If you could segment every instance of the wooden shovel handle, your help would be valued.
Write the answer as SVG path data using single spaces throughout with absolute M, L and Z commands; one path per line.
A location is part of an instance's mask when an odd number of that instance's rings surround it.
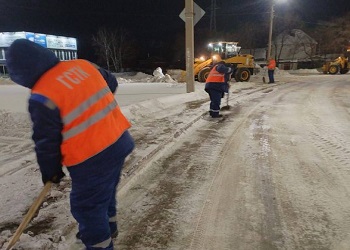
M 32 205 L 21 223 L 17 229 L 15 233 L 12 238 L 8 244 L 6 248 L 6 250 L 10 250 L 14 245 L 20 237 L 26 227 L 31 220 L 35 213 L 38 209 L 42 203 L 46 195 L 50 189 L 52 184 L 50 181 L 48 183 L 47 181 L 43 189 L 37 198 Z

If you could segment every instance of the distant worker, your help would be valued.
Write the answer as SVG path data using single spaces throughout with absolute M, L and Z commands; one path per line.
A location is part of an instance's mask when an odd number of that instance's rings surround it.
M 276 61 L 271 57 L 270 59 L 269 57 L 268 66 L 267 64 L 268 70 L 269 83 L 273 83 L 275 82 L 274 79 L 274 73 L 276 66 Z
M 60 61 L 53 52 L 35 43 L 25 39 L 18 39 L 13 42 L 6 52 L 7 66 L 11 79 L 18 84 L 31 89 L 28 108 L 33 124 L 33 137 L 37 160 L 41 172 L 43 184 L 49 181 L 57 184 L 65 175 L 62 169 L 62 165 L 66 167 L 69 172 L 72 183 L 70 198 L 71 212 L 79 225 L 79 231 L 77 237 L 81 239 L 87 249 L 113 249 L 112 237 L 117 235 L 116 208 L 116 190 L 125 158 L 130 154 L 134 147 L 134 141 L 128 131 L 131 125 L 122 113 L 114 96 L 118 83 L 115 77 L 109 72 L 101 68 L 97 68 L 85 60 Z
M 224 61 L 221 61 L 214 65 L 214 66 L 211 70 L 206 80 L 205 90 L 209 95 L 211 101 L 210 104 L 210 108 L 209 112 L 210 116 L 214 118 L 219 118 L 223 116 L 220 113 L 221 98 L 223 98 L 224 94 L 229 92 L 229 86 L 228 82 L 232 73 L 232 68 L 226 66 Z

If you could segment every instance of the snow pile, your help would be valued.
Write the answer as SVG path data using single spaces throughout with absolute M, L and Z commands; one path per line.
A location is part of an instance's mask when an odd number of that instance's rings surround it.
M 285 70 L 281 70 L 278 68 L 276 68 L 275 71 L 275 75 L 280 76 L 290 76 L 290 73 L 289 72 Z
M 117 78 L 118 83 L 123 83 L 142 82 L 148 82 L 153 83 L 157 82 L 162 83 L 177 83 L 177 81 L 172 78 L 169 74 L 163 74 L 163 70 L 159 67 L 154 70 L 153 75 L 153 76 L 141 72 L 137 72 L 135 75 L 125 74 L 114 74 Z
M 170 75 L 166 74 L 164 75 L 161 68 L 159 67 L 155 69 L 153 73 L 153 77 L 147 81 L 150 82 L 159 82 L 174 83 L 176 82 Z
M 274 73 L 275 77 L 276 75 L 279 76 L 290 76 L 290 75 L 289 71 L 285 70 L 280 70 L 277 66 Z M 264 68 L 260 67 L 258 71 L 255 75 L 259 76 L 263 76 L 266 75 L 267 77 L 267 73 L 268 71 L 267 66 L 262 67 Z
M 140 72 L 137 72 L 133 77 L 132 75 L 132 80 L 135 81 L 144 81 L 146 79 L 150 78 L 150 75 Z
M 180 83 L 181 81 L 181 83 L 186 81 L 186 71 L 179 69 L 169 69 L 168 71 L 167 69 L 167 74 L 168 74 L 175 80 Z
M 133 72 L 129 72 L 131 73 L 122 73 L 114 74 L 117 79 L 118 83 L 124 83 L 141 82 L 148 82 L 151 77 L 153 77 L 149 75 L 141 72 L 138 72 L 133 74 Z
M 118 84 L 119 83 L 125 83 L 132 82 L 132 80 L 131 79 L 127 79 L 119 77 L 117 77 Z

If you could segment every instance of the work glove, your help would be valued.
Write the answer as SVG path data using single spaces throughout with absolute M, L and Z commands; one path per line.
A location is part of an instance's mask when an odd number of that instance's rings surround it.
M 42 180 L 45 185 L 47 183 L 45 182 L 51 181 L 52 183 L 56 183 L 56 184 L 60 182 L 63 177 L 65 177 L 65 174 L 61 169 L 60 172 L 56 173 L 54 176 L 50 177 L 49 177 L 42 175 Z

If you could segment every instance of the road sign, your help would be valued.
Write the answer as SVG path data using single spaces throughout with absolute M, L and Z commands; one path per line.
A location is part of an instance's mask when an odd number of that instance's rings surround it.
M 193 5 L 194 13 L 193 25 L 197 25 L 195 24 L 204 16 L 205 12 L 203 9 L 201 9 L 194 1 Z M 180 13 L 179 17 L 184 21 L 186 20 L 185 17 L 185 9 Z

